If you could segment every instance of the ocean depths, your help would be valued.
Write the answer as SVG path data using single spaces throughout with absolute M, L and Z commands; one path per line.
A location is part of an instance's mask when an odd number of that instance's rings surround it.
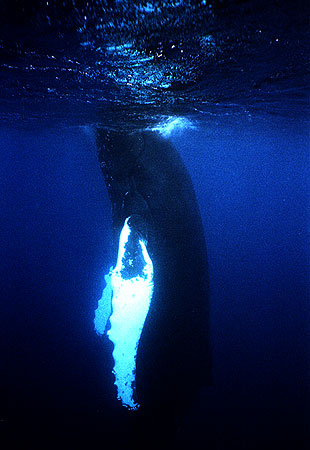
M 175 437 L 175 449 L 183 442 L 215 450 L 278 448 L 303 449 L 310 434 L 309 281 L 309 5 L 307 1 L 248 0 L 177 1 L 59 0 L 0 1 L 0 67 L 1 231 L 1 351 L 4 363 L 1 371 L 0 428 L 13 440 L 37 439 L 38 448 L 47 448 L 50 442 L 70 448 L 83 437 L 90 447 L 124 445 L 131 426 L 131 415 L 116 401 L 110 342 L 104 345 L 94 329 L 95 312 L 105 284 L 105 277 L 113 263 L 111 206 L 99 165 L 95 137 L 96 127 L 118 130 L 156 129 L 173 142 L 191 175 L 202 217 L 208 253 L 210 289 L 210 319 L 214 384 L 201 390 L 184 414 Z

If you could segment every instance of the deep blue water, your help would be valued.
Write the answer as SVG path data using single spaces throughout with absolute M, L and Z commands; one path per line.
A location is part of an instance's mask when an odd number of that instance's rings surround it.
M 193 441 L 217 442 L 218 448 L 255 448 L 256 443 L 278 445 L 285 440 L 301 446 L 309 417 L 309 149 L 308 129 L 297 120 L 267 117 L 230 119 L 207 120 L 197 128 L 174 132 L 171 139 L 182 156 L 192 177 L 205 229 L 210 270 L 211 300 L 211 334 L 213 358 L 214 386 L 203 390 L 185 416 L 180 436 Z M 2 291 L 7 302 L 1 316 L 1 330 L 9 345 L 9 358 L 5 365 L 6 391 L 9 396 L 8 409 L 4 408 L 2 425 L 24 432 L 40 420 L 53 425 L 53 432 L 83 426 L 91 436 L 97 431 L 102 438 L 127 426 L 123 413 L 115 402 L 109 352 L 101 344 L 93 329 L 94 312 L 102 291 L 104 274 L 113 262 L 111 258 L 112 230 L 110 204 L 97 160 L 96 148 L 91 128 L 20 130 L 2 127 L 1 204 Z
M 104 344 L 94 331 L 93 318 L 104 284 L 104 276 L 113 264 L 111 206 L 98 162 L 94 131 L 96 125 L 122 130 L 152 127 L 170 116 L 187 118 L 190 127 L 172 132 L 171 139 L 183 159 L 194 184 L 204 226 L 209 262 L 211 329 L 214 385 L 201 390 L 185 413 L 177 437 L 192 446 L 220 450 L 305 448 L 310 435 L 310 322 L 309 111 L 309 5 L 307 1 L 245 0 L 176 1 L 108 0 L 52 0 L 48 2 L 0 1 L 0 198 L 1 298 L 0 329 L 1 366 L 0 431 L 7 431 L 10 439 L 37 438 L 37 448 L 45 448 L 52 439 L 61 447 L 66 434 L 68 448 L 84 436 L 88 446 L 126 439 L 133 420 L 115 399 L 111 342 Z

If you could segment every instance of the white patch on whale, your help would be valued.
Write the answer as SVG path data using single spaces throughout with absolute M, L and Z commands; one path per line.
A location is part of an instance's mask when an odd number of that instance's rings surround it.
M 148 254 L 145 242 L 142 240 L 138 240 L 139 249 L 142 253 L 144 264 L 142 275 L 124 279 L 122 275 L 122 270 L 125 269 L 125 264 L 132 266 L 133 262 L 129 258 L 126 262 L 126 245 L 128 242 L 131 230 L 128 224 L 129 217 L 127 218 L 120 234 L 118 256 L 116 267 L 106 276 L 107 285 L 104 291 L 95 314 L 95 328 L 98 333 L 103 334 L 106 326 L 106 316 L 108 308 L 105 302 L 109 303 L 112 295 L 112 313 L 110 317 L 110 328 L 107 332 L 108 337 L 114 344 L 113 356 L 114 362 L 113 372 L 115 376 L 115 384 L 117 388 L 117 395 L 122 404 L 129 409 L 137 409 L 140 405 L 134 400 L 135 384 L 136 358 L 138 345 L 145 320 L 147 316 L 151 302 L 154 287 L 153 280 L 153 264 Z

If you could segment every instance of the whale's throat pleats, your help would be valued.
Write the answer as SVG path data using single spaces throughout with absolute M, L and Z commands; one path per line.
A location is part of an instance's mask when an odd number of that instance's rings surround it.
M 118 398 L 127 409 L 137 409 L 139 405 L 135 393 L 135 378 L 137 349 L 142 331 L 150 306 L 154 288 L 153 279 L 153 264 L 148 253 L 146 243 L 130 224 L 130 216 L 125 221 L 120 235 L 117 261 L 116 265 L 105 278 L 107 283 L 95 314 L 95 329 L 100 334 L 104 333 L 107 321 L 110 314 L 110 327 L 106 333 L 114 345 L 113 355 L 114 363 L 113 371 L 115 378 L 115 384 L 117 388 Z M 111 300 L 112 302 L 112 315 L 111 312 Z

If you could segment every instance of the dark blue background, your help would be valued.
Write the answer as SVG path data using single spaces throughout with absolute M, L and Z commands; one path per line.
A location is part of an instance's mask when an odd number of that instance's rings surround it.
M 211 333 L 214 369 L 214 386 L 203 391 L 186 414 L 180 434 L 183 439 L 217 442 L 214 448 L 266 448 L 267 443 L 277 449 L 277 443 L 287 441 L 296 448 L 301 447 L 309 417 L 309 176 L 309 144 L 307 128 L 303 121 L 269 116 L 250 118 L 246 116 L 209 119 L 197 128 L 174 133 L 172 139 L 183 158 L 193 179 L 204 224 L 209 258 L 211 294 Z M 9 344 L 2 385 L 9 398 L 8 407 L 3 408 L 1 424 L 17 430 L 25 423 L 41 419 L 55 423 L 55 429 L 63 423 L 73 427 L 83 423 L 87 430 L 92 421 L 100 424 L 99 433 L 115 432 L 120 411 L 113 401 L 113 378 L 111 374 L 111 356 L 93 330 L 93 316 L 104 285 L 104 276 L 111 264 L 111 207 L 97 160 L 94 136 L 89 128 L 21 130 L 1 128 L 0 135 L 2 160 L 0 181 L 2 194 L 0 199 L 2 292 L 5 301 L 1 319 L 2 341 Z

